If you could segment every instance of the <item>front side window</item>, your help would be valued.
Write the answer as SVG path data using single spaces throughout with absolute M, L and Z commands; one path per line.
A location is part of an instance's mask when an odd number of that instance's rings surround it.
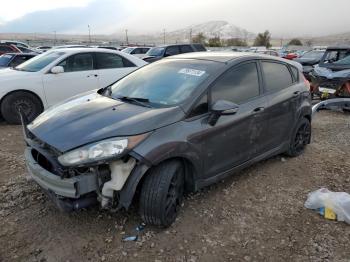
M 183 53 L 193 52 L 192 48 L 190 47 L 192 46 L 187 45 L 184 45 L 180 46 L 180 50 L 182 54 Z
M 151 48 L 146 54 L 146 55 L 151 56 L 160 57 L 158 56 L 163 56 L 163 55 L 165 48 L 161 47 L 153 47 L 155 48 Z
M 91 53 L 84 53 L 80 54 L 72 55 L 60 63 L 59 62 L 58 66 L 62 66 L 64 68 L 64 72 L 73 72 L 84 71 L 93 70 L 93 58 Z
M 255 97 L 259 96 L 259 81 L 257 67 L 256 62 L 240 65 L 237 67 L 230 69 L 223 74 L 217 81 L 212 88 L 212 99 L 213 103 L 219 100 L 225 100 L 230 101 L 237 104 L 241 104 Z
M 111 97 L 117 99 L 123 97 L 128 97 L 146 100 L 150 103 L 156 106 L 163 107 L 173 106 L 179 104 L 190 97 L 203 81 L 208 78 L 212 71 L 218 66 L 217 63 L 191 60 L 171 61 L 164 60 L 159 62 L 148 65 L 128 75 L 114 84 L 111 88 L 112 92 Z
M 180 53 L 179 48 L 178 46 L 170 46 L 169 48 L 168 46 L 165 52 L 165 56 L 169 56 L 176 55 Z
M 188 117 L 189 118 L 205 114 L 209 112 L 208 99 L 208 95 L 206 94 L 204 95 L 203 95 L 197 103 L 196 103 Z
M 50 51 L 52 52 L 47 52 L 43 54 L 37 56 L 23 63 L 15 68 L 16 70 L 32 72 L 36 72 L 41 70 L 56 60 L 57 60 L 65 54 L 64 52 L 54 51 Z
M 266 92 L 270 92 L 279 91 L 288 87 L 292 85 L 293 81 L 292 75 L 291 74 L 287 66 L 284 64 L 272 62 L 262 62 L 262 67 L 264 75 Z

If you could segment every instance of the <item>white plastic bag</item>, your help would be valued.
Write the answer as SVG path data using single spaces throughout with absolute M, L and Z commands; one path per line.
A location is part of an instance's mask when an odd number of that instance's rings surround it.
M 325 188 L 320 189 L 315 191 L 308 194 L 308 198 L 305 203 L 304 206 L 309 209 L 317 209 L 325 207 L 332 209 L 337 216 L 337 221 L 344 221 L 350 225 L 350 194 L 343 192 L 332 192 Z

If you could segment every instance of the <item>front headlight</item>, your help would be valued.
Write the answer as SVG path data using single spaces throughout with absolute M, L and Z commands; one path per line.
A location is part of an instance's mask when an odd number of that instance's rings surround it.
M 99 161 L 116 157 L 122 154 L 127 150 L 131 149 L 143 140 L 149 135 L 147 134 L 143 134 L 141 135 L 128 137 L 126 138 L 114 138 L 103 140 L 99 142 L 93 143 L 71 151 L 64 154 L 58 157 L 58 161 L 64 166 L 76 166 Z

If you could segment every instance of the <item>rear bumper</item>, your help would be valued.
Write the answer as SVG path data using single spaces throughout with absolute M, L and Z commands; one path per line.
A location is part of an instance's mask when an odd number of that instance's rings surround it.
M 54 193 L 59 196 L 78 199 L 83 195 L 87 194 L 91 192 L 95 192 L 97 189 L 96 174 L 86 174 L 69 178 L 62 178 L 54 174 L 49 172 L 39 165 L 35 160 L 32 155 L 30 146 L 25 149 L 25 159 L 28 170 L 31 176 L 42 188 L 46 190 Z

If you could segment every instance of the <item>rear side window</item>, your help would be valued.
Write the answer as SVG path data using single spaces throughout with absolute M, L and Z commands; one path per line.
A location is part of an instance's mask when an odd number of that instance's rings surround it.
M 133 63 L 126 59 L 116 54 L 110 53 L 96 53 L 96 65 L 97 69 L 109 69 L 116 68 L 131 67 L 135 66 Z
M 188 45 L 183 45 L 181 46 L 180 47 L 180 52 L 183 53 L 193 52 L 192 47 Z
M 0 51 L 3 52 L 13 52 L 14 51 L 11 47 L 2 45 L 2 47 L 0 44 Z
M 15 66 L 19 65 L 24 62 L 31 58 L 32 57 L 22 56 L 16 56 L 11 62 L 9 66 L 12 67 L 17 67 Z
M 278 91 L 286 88 L 292 85 L 293 81 L 292 75 L 291 74 L 287 66 L 283 64 L 279 63 L 271 62 L 262 62 L 262 66 L 265 80 L 265 85 L 266 91 L 270 92 L 271 91 Z
M 230 69 L 223 74 L 214 85 L 212 88 L 212 101 L 215 102 L 219 100 L 227 100 L 239 104 L 241 104 L 252 98 L 259 96 L 259 82 L 257 69 L 256 62 L 241 65 L 232 69 Z

